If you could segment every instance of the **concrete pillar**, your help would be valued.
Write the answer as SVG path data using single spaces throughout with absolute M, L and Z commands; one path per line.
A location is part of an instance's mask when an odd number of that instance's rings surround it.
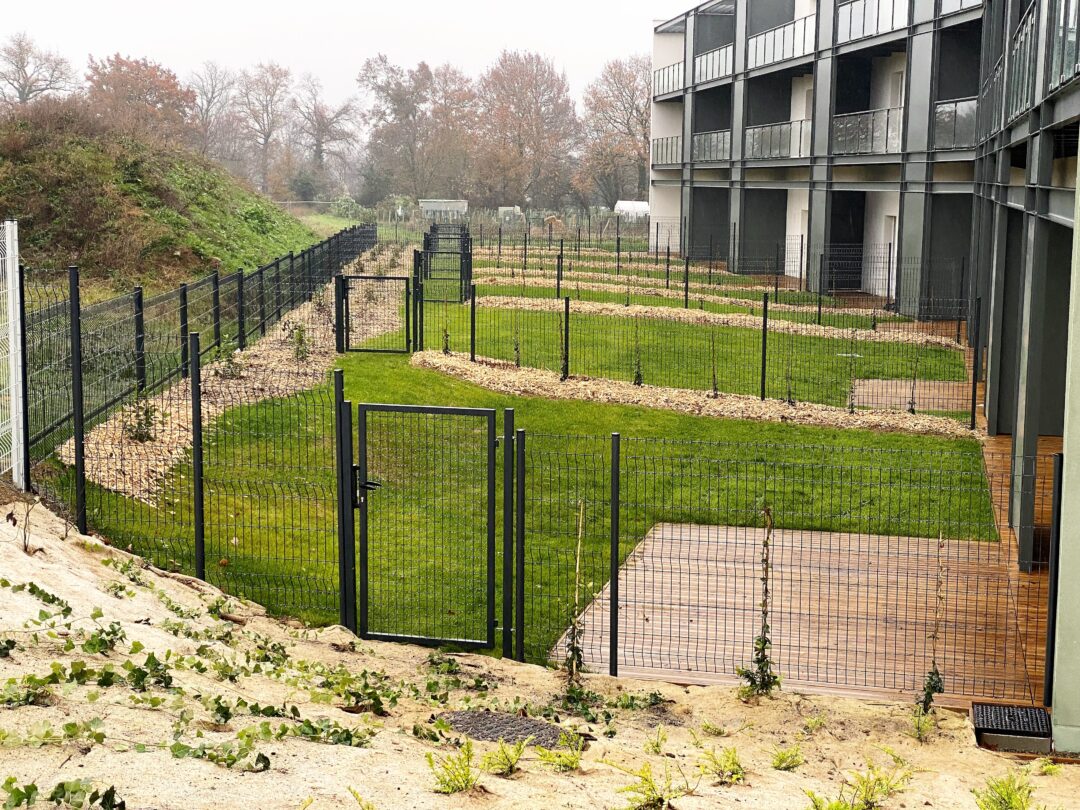
M 1072 586 L 1080 579 L 1080 295 L 1072 294 L 1070 302 L 1069 329 L 1064 437 L 1064 467 L 1061 538 L 1058 573 L 1059 580 L 1065 587 L 1060 588 L 1056 628 L 1056 655 L 1054 675 L 1054 707 L 1053 720 L 1055 744 L 1059 751 L 1080 751 L 1080 588 Z M 1080 292 L 1080 228 L 1075 228 L 1074 236 L 1071 289 Z M 1080 223 L 1080 194 L 1078 194 L 1075 222 Z
M 1030 571 L 1034 558 L 1035 486 L 1035 464 L 1033 460 L 1037 455 L 1041 423 L 1042 372 L 1046 345 L 1047 271 L 1049 224 L 1034 213 L 1026 213 L 1024 227 L 1024 279 L 1022 289 L 1018 389 L 1015 424 L 1013 435 L 1013 463 L 1011 511 L 1010 519 L 1019 543 L 1019 562 L 1022 570 Z M 1038 134 L 1029 141 L 1028 192 L 1028 210 L 1040 211 L 1044 206 L 1037 193 L 1031 190 L 1049 181 L 1053 154 L 1053 142 L 1050 134 Z

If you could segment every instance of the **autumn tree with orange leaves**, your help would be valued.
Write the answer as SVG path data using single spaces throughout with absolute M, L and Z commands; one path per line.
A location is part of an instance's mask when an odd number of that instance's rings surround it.
M 191 135 L 196 97 L 194 92 L 181 84 L 174 72 L 146 59 L 132 59 L 116 54 L 100 60 L 90 59 L 88 65 L 86 98 L 91 110 L 115 130 L 131 136 L 137 136 L 168 144 L 183 141 Z

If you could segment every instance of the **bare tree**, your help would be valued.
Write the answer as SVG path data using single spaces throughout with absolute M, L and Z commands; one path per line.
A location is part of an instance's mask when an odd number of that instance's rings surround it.
M 221 156 L 220 148 L 224 139 L 224 129 L 230 114 L 236 88 L 236 77 L 232 72 L 212 61 L 206 61 L 200 69 L 192 73 L 189 79 L 189 85 L 196 95 L 193 113 L 194 123 L 196 130 L 196 148 L 203 155 Z
M 19 33 L 10 37 L 0 48 L 0 100 L 10 103 L 26 103 L 42 96 L 68 92 L 76 86 L 75 74 L 69 62 L 61 56 L 38 48 L 25 33 Z
M 255 69 L 242 72 L 238 85 L 237 104 L 243 126 L 259 151 L 258 180 L 260 189 L 265 193 L 269 190 L 271 152 L 276 136 L 289 123 L 291 75 L 288 69 L 271 62 L 257 65 Z
M 610 168 L 613 159 L 620 156 L 635 172 L 638 196 L 647 194 L 650 145 L 651 60 L 646 55 L 636 55 L 623 60 L 615 60 L 607 63 L 599 77 L 587 87 L 584 99 L 584 122 L 592 143 L 598 153 L 594 157 L 596 163 Z
M 356 136 L 354 127 L 357 111 L 354 101 L 350 99 L 335 107 L 323 100 L 321 82 L 307 74 L 301 81 L 295 102 L 295 107 L 298 118 L 298 127 L 301 138 L 311 151 L 312 159 L 318 170 L 323 170 L 328 153 L 353 141 Z

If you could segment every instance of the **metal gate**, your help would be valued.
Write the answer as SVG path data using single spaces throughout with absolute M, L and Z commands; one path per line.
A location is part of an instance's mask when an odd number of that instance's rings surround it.
M 409 353 L 412 349 L 413 331 L 412 324 L 413 312 L 411 279 L 404 276 L 368 276 L 351 275 L 339 277 L 337 288 L 337 310 L 335 316 L 340 351 L 391 353 Z
M 471 282 L 471 255 L 457 251 L 435 250 L 417 251 L 416 277 L 424 286 L 424 301 L 430 303 L 464 303 L 468 301 Z
M 358 406 L 358 459 L 356 484 L 359 513 L 358 582 L 358 628 L 360 637 L 438 646 L 449 644 L 471 649 L 495 647 L 495 580 L 496 414 L 494 410 L 368 404 Z

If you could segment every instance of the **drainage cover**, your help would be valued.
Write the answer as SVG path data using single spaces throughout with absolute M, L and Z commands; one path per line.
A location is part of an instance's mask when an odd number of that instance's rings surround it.
M 1032 707 L 1017 707 L 975 703 L 972 707 L 972 718 L 976 733 L 1002 734 L 1014 736 L 1039 737 L 1050 737 L 1052 733 L 1050 715 L 1045 709 Z
M 1052 749 L 1052 732 L 1049 712 L 1042 708 L 1007 706 L 975 703 L 972 707 L 972 716 L 977 742 L 982 746 L 998 750 L 1037 754 L 1050 754 Z
M 472 710 L 445 713 L 439 716 L 444 720 L 456 731 L 476 740 L 495 742 L 502 741 L 512 744 L 531 738 L 530 745 L 538 745 L 547 748 L 554 748 L 559 744 L 560 738 L 566 732 L 558 726 L 542 721 L 516 715 L 482 710 Z

